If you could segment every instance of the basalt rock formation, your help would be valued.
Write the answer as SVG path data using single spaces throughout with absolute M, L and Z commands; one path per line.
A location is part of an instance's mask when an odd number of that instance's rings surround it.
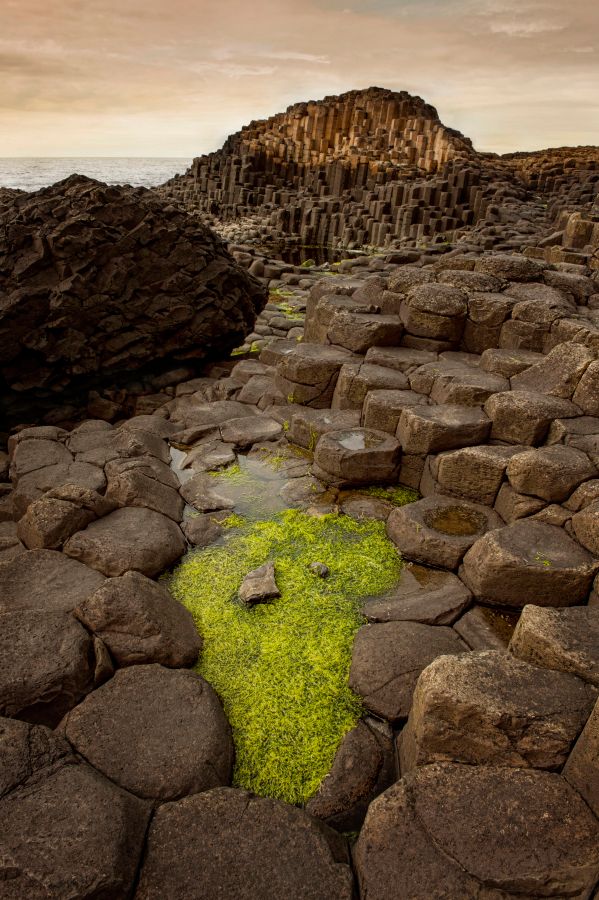
M 377 87 L 290 106 L 285 113 L 252 123 L 230 137 L 220 151 L 195 159 L 187 173 L 168 182 L 160 191 L 217 224 L 249 216 L 255 231 L 262 239 L 279 240 L 284 236 L 296 236 L 305 244 L 351 247 L 405 245 L 432 241 L 469 240 L 489 249 L 506 242 L 506 231 L 515 231 L 525 238 L 551 226 L 564 209 L 582 208 L 591 203 L 599 182 L 599 151 L 595 147 L 562 149 L 501 157 L 477 152 L 469 139 L 442 124 L 435 109 L 418 97 Z
M 199 360 L 228 353 L 243 340 L 266 301 L 264 289 L 231 258 L 221 240 L 205 226 L 147 190 L 108 186 L 81 176 L 75 176 L 33 194 L 14 194 L 0 209 L 0 371 L 5 384 L 3 403 L 14 416 L 42 405 L 45 397 L 55 406 L 57 394 L 66 395 L 151 365 L 172 365 L 173 360 Z

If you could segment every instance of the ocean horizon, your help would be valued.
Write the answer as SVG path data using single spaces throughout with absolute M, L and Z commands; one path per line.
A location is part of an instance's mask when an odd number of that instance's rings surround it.
M 140 186 L 149 187 L 160 185 L 177 174 L 185 172 L 192 162 L 190 158 L 166 157 L 0 157 L 0 187 L 18 189 L 30 192 L 49 186 L 73 174 L 81 174 L 111 184 L 129 184 L 136 187 Z

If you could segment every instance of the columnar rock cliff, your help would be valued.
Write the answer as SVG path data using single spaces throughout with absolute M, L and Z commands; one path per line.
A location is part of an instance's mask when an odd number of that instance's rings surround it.
M 377 87 L 289 107 L 286 112 L 261 121 L 254 121 L 227 140 L 220 151 L 195 159 L 186 175 L 175 178 L 161 189 L 193 211 L 226 222 L 249 214 L 257 217 L 267 238 L 297 235 L 306 244 L 385 246 L 434 238 L 458 237 L 477 224 L 486 228 L 484 239 L 490 247 L 497 243 L 493 229 L 497 225 L 530 217 L 531 209 L 513 211 L 513 207 L 533 198 L 533 217 L 549 223 L 574 200 L 577 205 L 592 202 L 599 177 L 599 151 L 595 148 L 566 148 L 534 154 L 513 154 L 505 158 L 476 152 L 469 139 L 442 124 L 436 110 L 418 97 Z M 507 204 L 508 211 L 499 215 L 497 208 Z

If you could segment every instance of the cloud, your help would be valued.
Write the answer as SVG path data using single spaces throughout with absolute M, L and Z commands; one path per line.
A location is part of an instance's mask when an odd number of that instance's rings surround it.
M 227 135 L 251 120 L 274 114 L 292 103 L 377 84 L 418 94 L 437 107 L 444 122 L 463 131 L 482 149 L 500 150 L 598 142 L 599 100 L 595 86 L 599 78 L 599 61 L 589 41 L 599 28 L 599 4 L 584 0 L 570 0 L 566 10 L 561 0 L 359 0 L 253 0 L 252 4 L 237 0 L 54 0 L 4 0 L 0 40 L 0 154 L 190 156 L 216 149 Z
M 524 38 L 532 37 L 553 32 L 560 32 L 564 30 L 566 26 L 562 24 L 538 21 L 539 22 L 530 21 L 526 22 L 522 21 L 509 21 L 507 22 L 495 22 L 490 25 L 490 30 L 496 34 L 504 34 L 511 37 Z

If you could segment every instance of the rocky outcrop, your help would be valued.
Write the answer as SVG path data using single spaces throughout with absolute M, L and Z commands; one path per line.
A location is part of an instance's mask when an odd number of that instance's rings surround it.
M 201 360 L 217 354 L 226 356 L 249 332 L 266 299 L 262 287 L 232 260 L 219 238 L 207 228 L 147 190 L 108 186 L 81 176 L 75 176 L 37 193 L 15 196 L 11 204 L 0 206 L 0 369 L 5 385 L 3 403 L 9 414 L 43 409 L 43 398 L 51 397 L 55 407 L 57 391 L 68 397 L 95 386 L 126 379 L 139 369 L 172 365 L 174 360 Z

